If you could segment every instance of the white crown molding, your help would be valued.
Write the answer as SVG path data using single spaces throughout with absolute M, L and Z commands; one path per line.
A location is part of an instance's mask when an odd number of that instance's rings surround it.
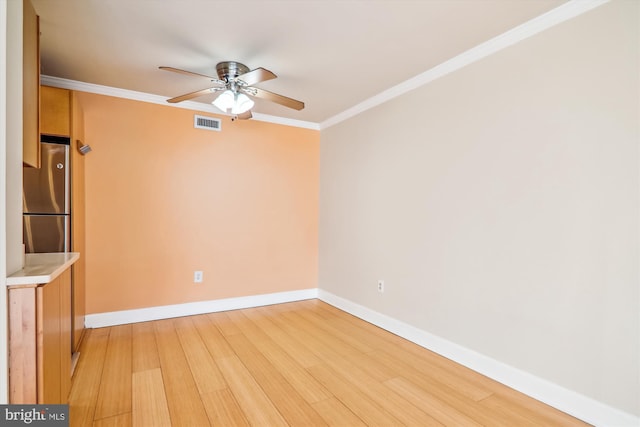
M 167 102 L 167 98 L 162 96 L 129 90 L 100 85 L 82 82 L 50 76 L 42 75 L 40 84 L 61 88 L 127 99 L 156 104 L 172 107 L 186 109 L 214 114 L 220 116 L 226 116 L 221 112 L 212 105 L 190 101 L 172 104 Z M 286 118 L 257 113 L 253 113 L 253 120 L 313 130 L 319 130 L 320 126 L 316 123 Z
M 179 317 L 256 307 L 317 298 L 317 288 L 275 293 L 197 302 L 120 311 L 85 315 L 85 328 L 96 328 Z
M 444 339 L 326 291 L 318 289 L 318 298 L 327 303 L 432 351 L 551 406 L 595 426 L 619 427 L 640 425 L 640 418 L 617 409 L 506 364 Z
M 572 0 L 566 3 L 516 27 L 430 69 L 404 82 L 390 88 L 320 123 L 320 130 L 325 129 L 348 119 L 417 88 L 466 66 L 541 32 L 584 13 L 610 1 L 608 0 Z
M 611 0 L 571 0 L 558 7 L 485 42 L 406 81 L 390 88 L 320 123 L 310 122 L 255 113 L 253 119 L 265 122 L 314 130 L 320 130 L 328 128 L 437 79 L 530 37 L 556 25 L 571 19 L 610 1 Z M 139 92 L 65 79 L 43 75 L 41 79 L 42 84 L 57 87 L 105 95 L 210 113 L 222 115 L 215 107 L 206 104 L 189 101 L 173 104 L 168 104 L 165 97 Z

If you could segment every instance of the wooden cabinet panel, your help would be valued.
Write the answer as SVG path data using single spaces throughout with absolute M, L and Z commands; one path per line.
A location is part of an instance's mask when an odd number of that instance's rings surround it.
M 60 297 L 60 277 L 49 284 L 39 287 L 37 301 L 39 315 L 37 320 L 39 333 L 38 366 L 38 403 L 61 403 L 61 395 L 60 372 L 61 360 Z
M 23 5 L 23 164 L 34 167 L 40 167 L 39 110 L 40 66 L 39 41 L 39 19 L 30 1 L 24 0 Z
M 65 89 L 43 86 L 40 89 L 40 133 L 44 134 L 64 136 L 70 136 L 70 91 Z
M 10 368 L 9 395 L 10 403 L 20 404 L 37 402 L 37 361 L 36 338 L 37 334 L 36 323 L 36 288 L 32 287 L 11 288 L 8 293 L 9 307 L 9 364 Z
M 71 277 L 71 269 L 67 269 L 60 275 L 60 345 L 61 349 L 60 370 L 60 397 L 61 403 L 67 403 L 71 386 L 71 366 L 72 344 L 72 316 Z
M 9 287 L 9 358 L 10 368 L 9 373 L 10 403 L 15 404 L 67 404 L 71 381 L 71 274 L 69 268 L 47 285 Z

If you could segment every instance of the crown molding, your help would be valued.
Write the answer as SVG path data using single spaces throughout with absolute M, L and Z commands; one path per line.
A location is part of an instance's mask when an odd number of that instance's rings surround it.
M 611 0 L 572 0 L 564 4 L 520 25 L 430 69 L 404 82 L 390 88 L 320 123 L 320 130 L 330 127 L 433 81 L 508 47 L 561 23 L 580 15 L 606 3 Z
M 609 2 L 611 0 L 571 0 L 566 3 L 489 40 L 406 81 L 392 87 L 320 123 L 309 122 L 257 113 L 253 114 L 253 120 L 314 130 L 321 130 L 330 127 L 395 98 L 493 54 L 561 23 L 571 19 Z M 41 79 L 42 84 L 57 87 L 146 102 L 220 115 L 224 115 L 214 107 L 206 104 L 189 101 L 173 104 L 168 104 L 165 97 L 146 93 L 76 81 L 43 75 Z
M 100 85 L 45 75 L 41 75 L 41 84 L 61 88 L 115 97 L 167 106 L 214 114 L 221 116 L 230 116 L 222 113 L 212 105 L 190 101 L 172 104 L 167 102 L 167 98 L 162 96 L 135 91 Z M 257 113 L 253 113 L 253 120 L 313 130 L 320 130 L 320 126 L 316 123 L 280 117 Z

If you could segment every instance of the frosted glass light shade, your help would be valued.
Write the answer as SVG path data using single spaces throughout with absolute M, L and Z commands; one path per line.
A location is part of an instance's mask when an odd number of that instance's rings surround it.
M 215 99 L 212 103 L 217 108 L 226 113 L 230 109 L 234 107 L 235 103 L 234 95 L 231 90 L 226 90 Z
M 233 114 L 241 114 L 249 110 L 254 106 L 254 102 L 246 94 L 240 93 L 236 95 L 235 103 L 231 110 Z

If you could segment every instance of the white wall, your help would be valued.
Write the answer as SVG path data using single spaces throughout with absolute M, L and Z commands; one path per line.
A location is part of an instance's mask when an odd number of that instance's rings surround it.
M 319 286 L 324 290 L 636 416 L 640 415 L 640 306 L 639 75 L 639 2 L 614 1 L 548 30 L 405 95 L 321 132 L 321 145 Z M 377 293 L 376 280 L 386 280 L 385 293 Z
M 22 246 L 23 240 L 22 209 L 22 142 L 23 138 L 22 111 L 22 66 L 23 56 L 22 17 L 23 13 L 22 0 L 10 0 L 8 4 L 8 12 L 7 33 L 9 34 L 7 46 L 7 84 L 6 93 L 8 106 L 6 115 L 7 119 L 6 164 L 6 205 L 7 274 L 12 274 L 22 268 Z
M 6 292 L 0 292 L 0 404 L 8 403 L 8 388 L 7 379 L 8 375 L 7 332 L 7 303 Z M 7 0 L 0 0 L 0 129 L 6 129 L 6 71 L 7 57 L 6 52 L 7 4 Z M 0 186 L 0 290 L 5 287 L 6 268 L 6 190 L 5 186 Z M 0 176 L 5 177 L 6 169 L 6 132 L 0 132 Z
M 0 285 L 5 286 L 5 277 L 20 269 L 22 265 L 22 0 L 0 0 L 0 30 L 2 34 L 0 56 L 0 119 L 2 123 L 1 129 L 6 129 L 0 137 L 0 169 L 4 184 L 0 190 L 0 259 Z M 7 338 L 6 331 L 7 309 L 6 292 L 0 292 L 0 373 L 0 403 L 8 402 L 7 385 Z

